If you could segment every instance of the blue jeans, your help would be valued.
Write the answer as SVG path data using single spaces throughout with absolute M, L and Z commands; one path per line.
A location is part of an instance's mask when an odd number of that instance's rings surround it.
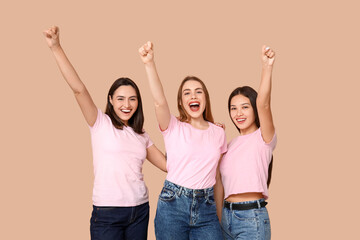
M 158 202 L 155 220 L 155 234 L 157 240 L 188 240 L 197 239 L 216 240 L 223 239 L 221 231 L 221 227 L 216 212 L 216 207 L 214 199 L 214 193 L 213 188 L 201 189 L 191 189 L 180 186 L 165 180 L 164 186 L 160 194 Z
M 222 224 L 223 235 L 226 240 L 234 240 L 232 239 L 241 240 L 271 240 L 271 233 L 269 216 L 266 207 L 261 207 L 256 209 L 244 210 L 232 210 L 232 206 L 236 204 L 258 203 L 265 201 L 264 199 L 259 199 L 259 200 L 243 202 L 233 203 L 229 205 L 231 209 L 223 208 L 221 226 Z
M 101 207 L 93 206 L 92 216 L 90 220 L 90 226 L 91 240 L 120 240 L 125 239 L 130 240 L 146 240 L 147 238 L 148 227 L 149 217 L 149 202 L 133 207 Z

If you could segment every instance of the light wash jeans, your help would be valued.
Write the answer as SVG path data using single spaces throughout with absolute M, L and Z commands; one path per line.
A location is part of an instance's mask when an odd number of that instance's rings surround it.
M 157 240 L 218 240 L 222 240 L 223 238 L 219 221 L 216 212 L 216 207 L 214 199 L 214 192 L 213 188 L 201 189 L 191 189 L 183 187 L 165 180 L 164 186 L 160 194 L 158 202 L 155 220 L 155 234 Z
M 223 232 L 224 239 L 229 240 L 271 240 L 271 232 L 269 216 L 266 207 L 261 207 L 256 209 L 244 210 L 233 210 L 232 206 L 236 204 L 259 203 L 265 201 L 263 198 L 259 200 L 251 201 L 235 203 L 230 204 L 231 209 L 223 208 L 222 213 L 222 219 L 221 223 Z

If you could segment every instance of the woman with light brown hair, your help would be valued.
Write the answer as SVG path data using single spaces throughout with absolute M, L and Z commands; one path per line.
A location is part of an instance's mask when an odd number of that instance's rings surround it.
M 167 169 L 168 173 L 162 190 L 159 197 L 155 221 L 155 232 L 157 240 L 180 239 L 200 239 L 215 240 L 222 239 L 221 229 L 217 215 L 214 197 L 214 187 L 216 180 L 216 171 L 219 160 L 227 148 L 227 144 L 224 129 L 214 124 L 211 111 L 209 94 L 205 85 L 199 78 L 192 76 L 186 77 L 180 85 L 177 98 L 179 114 L 178 118 L 171 114 L 156 68 L 154 60 L 154 53 L 152 43 L 148 42 L 139 49 L 140 57 L 144 63 L 154 101 L 155 111 L 159 126 L 164 138 L 167 155 Z

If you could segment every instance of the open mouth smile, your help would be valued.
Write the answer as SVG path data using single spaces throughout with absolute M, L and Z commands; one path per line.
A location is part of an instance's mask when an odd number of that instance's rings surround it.
M 121 112 L 125 114 L 128 114 L 132 111 L 129 109 L 120 109 Z
M 241 124 L 245 122 L 246 118 L 236 118 L 237 123 L 240 123 Z
M 189 103 L 189 108 L 190 106 L 191 111 L 195 112 L 199 110 L 200 108 L 200 102 L 196 101 L 193 101 Z

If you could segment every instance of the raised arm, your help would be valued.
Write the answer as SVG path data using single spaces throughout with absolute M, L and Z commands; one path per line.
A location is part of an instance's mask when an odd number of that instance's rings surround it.
M 147 158 L 153 165 L 157 167 L 161 170 L 165 172 L 167 172 L 166 165 L 166 160 L 164 154 L 154 145 L 153 145 L 147 148 Z
M 155 106 L 156 115 L 159 125 L 162 130 L 167 130 L 171 117 L 170 112 L 163 88 L 157 72 L 156 67 L 154 60 L 154 56 L 153 45 L 151 42 L 148 42 L 142 46 L 139 50 L 140 56 L 145 66 L 146 73 L 149 81 L 150 89 L 151 90 Z
M 94 103 L 90 95 L 82 81 L 80 79 L 74 68 L 68 59 L 60 44 L 59 35 L 59 27 L 54 26 L 43 32 L 46 39 L 47 43 L 53 54 L 56 60 L 56 62 L 64 78 L 72 90 L 88 125 L 93 126 L 96 120 L 97 116 L 97 108 Z
M 275 129 L 274 127 L 270 104 L 271 100 L 271 96 L 272 74 L 273 66 L 275 59 L 275 52 L 271 49 L 264 45 L 262 48 L 262 69 L 261 80 L 256 103 L 257 103 L 257 108 L 260 122 L 260 126 L 261 132 L 263 139 L 268 144 L 272 139 L 274 135 Z

